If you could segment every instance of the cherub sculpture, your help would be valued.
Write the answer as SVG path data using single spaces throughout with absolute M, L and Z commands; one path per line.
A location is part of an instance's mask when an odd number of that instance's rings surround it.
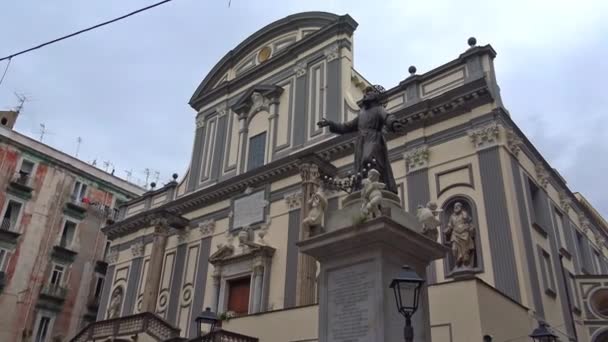
M 381 189 L 382 191 L 387 185 L 379 181 L 380 177 L 380 173 L 375 169 L 369 170 L 367 178 L 363 179 L 362 186 L 361 197 L 363 201 L 361 209 L 362 215 L 367 218 L 372 218 L 381 216 L 381 209 L 380 204 L 383 197 Z
M 321 226 L 325 211 L 327 207 L 328 202 L 325 196 L 323 187 L 319 187 L 317 191 L 312 195 L 308 202 L 309 208 L 309 212 L 306 218 L 301 222 L 304 226 L 309 228 Z
M 437 204 L 433 202 L 429 202 L 425 207 L 419 204 L 417 211 L 417 217 L 419 221 L 422 225 L 422 229 L 421 233 L 431 239 L 436 241 L 438 236 L 438 232 L 437 227 L 441 224 L 437 216 L 439 212 Z

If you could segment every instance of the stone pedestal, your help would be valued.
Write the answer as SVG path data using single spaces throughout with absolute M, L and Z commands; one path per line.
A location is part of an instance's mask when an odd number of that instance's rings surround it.
M 403 330 L 405 320 L 397 311 L 394 295 L 389 286 L 392 279 L 399 274 L 404 263 L 410 266 L 424 279 L 425 271 L 431 261 L 444 257 L 448 249 L 420 234 L 420 226 L 413 216 L 400 210 L 398 204 L 391 203 L 384 206 L 386 215 L 364 222 L 347 225 L 358 202 L 346 199 L 344 209 L 331 213 L 326 233 L 321 234 L 299 242 L 300 251 L 317 259 L 321 264 L 319 290 L 319 342 L 326 342 L 400 342 L 404 341 Z M 430 333 L 427 290 L 422 291 L 420 308 L 414 315 L 412 321 L 415 331 L 415 342 L 430 341 Z

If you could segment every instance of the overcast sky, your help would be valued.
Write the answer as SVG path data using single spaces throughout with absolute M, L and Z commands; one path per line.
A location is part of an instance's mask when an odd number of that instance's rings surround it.
M 608 1 L 477 1 L 326 1 L 266 1 L 232 0 L 229 8 L 227 0 L 176 0 L 120 22 L 15 58 L 0 89 L 0 108 L 9 108 L 17 104 L 14 92 L 26 94 L 29 99 L 17 124 L 17 131 L 39 139 L 41 122 L 48 129 L 44 142 L 73 155 L 76 151 L 78 136 L 83 138 L 79 157 L 89 162 L 95 159 L 101 168 L 106 160 L 115 165 L 116 175 L 126 178 L 126 170 L 132 170 L 134 178 L 144 179 L 145 168 L 160 171 L 160 182 L 168 180 L 173 172 L 183 175 L 187 167 L 192 147 L 195 113 L 186 103 L 201 80 L 224 54 L 261 27 L 287 15 L 303 11 L 318 10 L 350 15 L 360 24 L 355 33 L 355 68 L 370 81 L 390 88 L 406 77 L 409 65 L 416 65 L 420 74 L 453 59 L 467 48 L 467 38 L 474 35 L 480 45 L 491 44 L 498 53 L 495 63 L 504 102 L 516 122 L 550 163 L 563 175 L 572 190 L 581 192 L 606 216 L 608 212 L 608 193 L 605 180 L 608 173 L 608 128 L 606 84 L 608 77 L 608 21 L 601 18 L 608 13 Z M 78 1 L 2 0 L 0 4 L 0 57 L 157 2 L 153 0 L 96 0 Z M 0 73 L 6 65 L 0 61 Z

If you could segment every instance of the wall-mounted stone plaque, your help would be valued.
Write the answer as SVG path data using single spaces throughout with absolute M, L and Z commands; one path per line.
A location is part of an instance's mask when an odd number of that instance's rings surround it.
M 371 261 L 333 270 L 327 272 L 328 308 L 328 341 L 343 342 L 362 342 L 373 341 L 375 335 L 372 330 L 372 321 L 375 315 L 373 311 L 376 306 L 373 302 L 374 294 L 374 280 L 378 273 L 374 271 Z
M 265 221 L 265 208 L 267 204 L 264 189 L 239 198 L 233 201 L 233 214 L 232 229 L 244 227 Z

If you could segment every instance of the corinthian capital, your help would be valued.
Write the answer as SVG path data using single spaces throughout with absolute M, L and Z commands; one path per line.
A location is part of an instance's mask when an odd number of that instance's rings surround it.
M 408 151 L 404 155 L 405 162 L 407 167 L 408 173 L 428 167 L 429 155 L 429 151 L 428 146 L 424 145 L 426 146 L 421 146 Z
M 320 174 L 319 169 L 317 165 L 313 163 L 303 163 L 299 166 L 301 178 L 303 183 L 310 183 L 319 184 L 320 180 Z
M 468 131 L 468 134 L 471 141 L 476 149 L 483 149 L 497 145 L 499 140 L 499 134 L 500 130 L 498 125 L 494 122 L 487 125 L 476 128 Z

